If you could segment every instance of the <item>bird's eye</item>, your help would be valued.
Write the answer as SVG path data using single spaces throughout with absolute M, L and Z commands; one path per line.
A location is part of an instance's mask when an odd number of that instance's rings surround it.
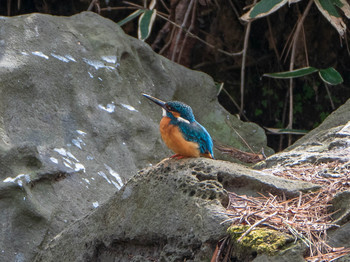
M 166 105 L 166 109 L 170 111 L 173 109 L 168 105 Z

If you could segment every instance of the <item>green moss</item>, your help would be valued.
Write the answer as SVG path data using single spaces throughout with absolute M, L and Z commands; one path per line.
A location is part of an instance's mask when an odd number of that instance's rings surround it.
M 234 241 L 234 245 L 238 247 L 236 248 L 245 252 L 247 251 L 256 252 L 259 254 L 264 253 L 270 255 L 274 255 L 278 251 L 282 249 L 286 244 L 290 238 L 287 234 L 282 233 L 275 230 L 263 228 L 257 228 L 253 230 L 239 242 L 237 241 L 244 232 L 249 229 L 249 226 L 244 226 L 240 225 L 238 226 L 232 226 L 228 228 L 228 232 Z

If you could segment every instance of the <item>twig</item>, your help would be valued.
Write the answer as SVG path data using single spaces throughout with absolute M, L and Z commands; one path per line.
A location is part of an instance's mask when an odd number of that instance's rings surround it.
M 223 82 L 220 86 L 219 90 L 217 94 L 218 97 L 219 95 L 221 92 L 221 91 L 225 92 L 225 93 L 229 98 L 237 109 L 240 110 L 240 108 L 238 104 L 230 94 L 224 87 L 224 83 Z M 249 120 L 245 114 L 243 112 L 242 116 L 246 121 L 250 121 Z
M 234 5 L 232 1 L 233 0 L 229 0 L 229 4 L 230 2 L 231 7 L 235 14 L 238 20 L 242 25 L 244 24 L 242 20 L 238 18 L 240 18 L 240 17 L 239 13 L 237 9 Z
M 89 7 L 88 7 L 87 11 L 91 11 L 93 7 L 97 1 L 98 0 L 92 0 L 90 3 Z
M 285 57 L 284 61 L 282 62 L 285 63 L 288 57 L 290 50 L 291 49 L 293 40 L 292 41 L 294 34 L 295 30 L 298 23 L 298 21 L 293 27 L 292 31 L 290 33 L 287 38 L 286 43 L 283 48 L 281 54 L 281 58 L 284 57 Z M 300 17 L 298 20 L 299 21 Z
M 12 0 L 7 0 L 7 15 L 10 16 L 11 10 L 11 4 Z
M 304 47 L 305 55 L 306 65 L 309 66 L 308 52 L 307 47 L 306 41 L 305 32 L 304 26 L 302 26 L 302 31 L 303 39 Z
M 267 20 L 267 21 L 269 33 L 271 39 L 271 43 L 276 56 L 279 63 L 280 66 L 281 55 L 280 57 L 280 54 L 278 52 L 275 41 L 273 37 L 272 29 L 270 19 L 268 15 L 267 18 L 266 16 Z
M 328 96 L 331 104 L 332 110 L 335 110 L 335 108 L 331 95 L 329 88 L 327 83 L 323 83 L 325 84 L 325 86 L 327 93 Z
M 198 0 L 195 0 L 194 6 L 192 10 L 192 14 L 190 28 L 189 26 L 188 32 L 191 32 L 193 30 L 195 22 L 196 17 L 197 1 Z M 182 43 L 180 51 L 177 59 L 177 63 L 179 63 L 180 65 L 183 50 L 187 41 L 188 36 L 187 32 L 184 37 L 184 39 Z
M 219 48 L 217 48 L 213 45 L 209 43 L 197 36 L 187 30 L 174 22 L 170 20 L 163 15 L 159 13 L 157 13 L 157 17 L 158 16 L 163 19 L 167 21 L 168 21 L 175 26 L 175 27 L 180 28 L 190 36 L 196 39 L 202 43 L 215 50 L 218 52 L 222 53 L 228 56 L 237 56 L 242 54 L 243 52 L 244 51 L 235 52 L 237 53 L 228 52 Z
M 347 37 L 343 37 L 345 38 L 345 42 L 348 54 L 349 55 L 350 55 L 350 51 L 348 42 Z
M 165 9 L 166 9 L 167 12 L 170 13 L 170 10 L 166 5 L 163 0 L 160 0 L 160 1 Z
M 122 1 L 122 3 L 127 4 L 131 6 L 137 7 L 139 9 L 145 9 L 147 8 L 140 5 L 136 4 L 132 2 L 126 1 Z M 166 16 L 168 15 L 164 13 L 157 10 L 157 16 L 158 14 L 161 15 Z
M 139 9 L 138 7 L 134 7 L 134 6 L 127 7 L 123 6 L 124 7 L 107 7 L 99 9 L 102 11 L 106 11 L 119 10 L 129 10 L 127 9 L 135 10 Z
M 186 25 L 188 20 L 189 15 L 192 9 L 193 3 L 194 5 L 194 0 L 191 0 L 191 2 L 189 4 L 185 14 L 184 19 L 182 23 L 181 28 L 185 28 Z M 184 32 L 180 29 L 177 34 L 173 51 L 171 58 L 171 61 L 175 61 L 175 56 L 177 51 L 177 47 L 182 33 Z
M 304 20 L 309 12 L 310 9 L 313 2 L 313 0 L 309 0 L 309 2 L 304 12 L 297 25 L 292 41 L 293 43 L 289 69 L 291 72 L 294 68 L 294 65 L 296 52 L 297 42 L 299 35 L 301 29 L 303 24 Z M 290 79 L 289 90 L 289 122 L 287 126 L 287 128 L 288 128 L 292 129 L 293 125 L 293 78 Z M 291 135 L 289 135 L 288 138 L 288 145 L 291 145 L 292 141 L 291 139 Z
M 255 154 L 255 153 L 249 145 L 238 132 L 231 124 L 232 123 L 229 123 L 226 119 L 225 121 L 227 125 L 228 123 L 228 125 L 238 136 L 244 143 L 249 149 L 251 152 Z
M 241 74 L 241 82 L 240 89 L 241 97 L 239 115 L 242 115 L 244 110 L 244 97 L 245 73 L 246 57 L 248 46 L 249 38 L 251 27 L 251 25 L 252 21 L 249 21 L 247 25 L 245 34 L 244 41 L 242 57 Z M 258 0 L 254 0 L 253 4 L 255 4 L 257 1 Z
M 172 27 L 172 30 L 170 35 L 169 40 L 162 48 L 159 52 L 159 54 L 163 54 L 167 48 L 171 45 L 171 42 L 175 33 L 175 27 Z M 170 22 L 169 24 L 171 24 Z
M 276 215 L 277 213 L 278 212 L 274 212 L 274 213 L 257 222 L 252 226 L 244 233 L 241 236 L 237 241 L 237 242 L 241 242 L 244 237 L 248 234 L 257 226 L 268 219 Z

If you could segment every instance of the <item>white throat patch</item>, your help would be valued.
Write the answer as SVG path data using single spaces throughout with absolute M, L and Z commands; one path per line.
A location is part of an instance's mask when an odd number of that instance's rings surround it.
M 185 123 L 190 124 L 190 121 L 187 120 L 181 117 L 177 117 L 176 119 L 180 122 L 184 122 Z M 167 116 L 167 112 L 163 107 L 162 109 L 162 116 L 165 117 Z
M 187 120 L 181 117 L 177 117 L 177 120 L 181 122 L 183 122 L 189 124 L 191 123 Z

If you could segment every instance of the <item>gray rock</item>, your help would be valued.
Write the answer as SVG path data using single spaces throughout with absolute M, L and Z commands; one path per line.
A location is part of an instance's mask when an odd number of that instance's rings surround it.
M 254 124 L 244 123 L 229 115 L 216 101 L 216 90 L 213 80 L 205 74 L 186 69 L 154 53 L 148 45 L 124 34 L 115 23 L 96 14 L 87 12 L 70 17 L 61 17 L 39 14 L 0 18 L 0 203 L 1 211 L 0 220 L 2 225 L 0 242 L 2 259 L 6 261 L 30 261 L 37 250 L 74 221 L 90 212 L 110 198 L 131 177 L 141 168 L 154 164 L 171 153 L 161 141 L 158 128 L 161 113 L 159 109 L 141 96 L 141 92 L 146 92 L 165 100 L 178 99 L 191 105 L 198 119 L 216 139 L 241 149 L 245 148 L 244 143 L 234 134 L 229 126 L 233 125 L 251 146 L 257 151 L 264 147 L 266 152 L 271 152 L 266 146 L 266 138 L 263 130 Z
M 278 166 L 293 166 L 308 163 L 324 163 L 337 161 L 340 163 L 346 163 L 350 161 L 350 99 L 329 116 L 325 120 L 321 125 L 310 132 L 284 151 L 280 153 L 268 157 L 264 162 L 258 163 L 255 167 L 259 169 L 264 168 L 270 168 Z
M 302 243 L 298 242 L 299 243 L 295 244 L 288 248 L 280 252 L 276 255 L 272 256 L 270 256 L 266 254 L 261 254 L 252 260 L 254 262 L 302 262 L 306 261 L 303 256 L 305 252 L 306 248 Z
M 341 247 L 350 248 L 350 233 L 349 235 L 350 229 L 350 223 L 348 220 L 347 223 L 346 223 L 337 229 L 333 230 L 330 230 L 328 233 L 328 244 L 329 244 L 334 247 Z
M 175 160 L 164 161 L 155 167 L 143 171 L 129 180 L 127 184 L 114 196 L 106 203 L 87 216 L 70 225 L 62 232 L 55 236 L 34 261 L 116 261 L 145 261 L 155 259 L 162 261 L 202 261 L 203 257 L 210 257 L 217 240 L 224 236 L 226 231 L 226 226 L 219 223 L 228 218 L 224 213 L 225 209 L 220 202 L 227 203 L 227 194 L 220 183 L 209 176 L 200 180 L 192 173 L 189 164 L 195 164 L 198 160 L 181 160 L 182 165 Z
M 331 205 L 332 212 L 335 212 L 334 216 L 333 214 L 333 219 L 335 219 L 334 223 L 341 225 L 345 224 L 346 222 L 350 221 L 350 191 L 344 191 L 337 193 L 334 197 L 331 202 L 332 206 Z
M 237 187 L 237 178 L 248 188 L 253 191 L 259 188 L 263 190 L 276 189 L 275 181 L 267 183 L 263 173 L 255 172 L 244 174 L 242 166 L 208 159 L 185 159 L 183 160 L 164 160 L 156 166 L 142 171 L 137 175 L 130 179 L 127 184 L 106 203 L 87 216 L 75 222 L 54 237 L 43 249 L 34 261 L 116 261 L 131 261 L 148 261 L 146 259 L 162 261 L 209 261 L 212 255 L 217 241 L 226 235 L 226 229 L 228 225 L 222 222 L 228 218 L 224 211 L 228 202 L 227 189 Z M 295 184 L 293 191 L 290 187 L 284 192 L 291 192 L 312 187 L 309 183 Z M 224 172 L 227 176 L 222 182 L 220 177 Z
M 310 132 L 283 152 L 271 156 L 254 167 L 258 169 L 269 168 L 269 172 L 273 172 L 288 166 L 291 168 L 302 168 L 303 163 L 316 165 L 324 163 L 336 163 L 334 170 L 329 170 L 325 169 L 317 173 L 317 176 L 326 179 L 343 178 L 344 188 L 348 187 L 346 180 L 349 176 L 350 154 L 350 98 L 347 102 L 325 119 L 325 121 L 318 127 Z M 333 222 L 339 226 L 338 228 L 333 228 L 327 231 L 328 244 L 333 247 L 341 247 L 350 248 L 350 236 L 349 232 L 350 228 L 350 210 L 349 191 L 342 191 L 335 195 L 331 202 L 331 206 L 329 212 L 335 212 L 332 216 L 334 220 Z M 339 259 L 339 261 L 349 261 L 349 256 Z

